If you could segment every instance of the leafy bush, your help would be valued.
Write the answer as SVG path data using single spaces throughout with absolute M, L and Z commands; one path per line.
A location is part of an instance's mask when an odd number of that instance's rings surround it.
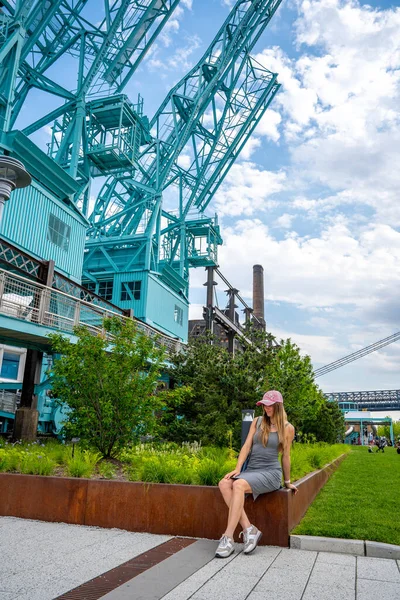
M 51 374 L 53 381 L 52 393 L 60 405 L 69 409 L 65 416 L 63 431 L 67 438 L 79 437 L 92 447 L 96 448 L 104 458 L 115 458 L 123 447 L 144 435 L 151 434 L 158 426 L 157 410 L 162 408 L 163 404 L 155 390 L 165 353 L 163 348 L 158 347 L 157 340 L 151 338 L 139 330 L 133 320 L 127 319 L 122 322 L 117 318 L 103 320 L 104 335 L 93 336 L 85 327 L 75 327 L 76 344 L 60 334 L 50 334 L 53 351 L 60 356 L 53 364 Z
M 98 463 L 97 468 L 99 475 L 105 479 L 113 479 L 116 475 L 116 467 L 111 463 L 107 461 L 103 460 L 102 461 Z
M 224 476 L 227 472 L 231 471 L 235 468 L 236 464 L 236 460 L 232 461 L 224 462 L 220 462 L 207 458 L 206 458 L 200 462 L 197 472 L 197 483 L 201 485 L 206 485 L 213 486 L 218 485 L 218 483 Z
M 3 448 L 0 448 L 0 472 L 7 472 L 8 470 L 9 455 L 7 453 Z

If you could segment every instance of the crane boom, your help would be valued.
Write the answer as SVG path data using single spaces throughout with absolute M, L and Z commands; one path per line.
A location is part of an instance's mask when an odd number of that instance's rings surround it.
M 150 195 L 160 196 L 169 183 L 168 179 L 174 179 L 179 157 L 189 144 L 196 155 L 193 160 L 197 173 L 204 177 L 206 171 L 204 150 L 199 153 L 196 149 L 198 141 L 203 147 L 211 142 L 214 151 L 223 136 L 219 130 L 206 125 L 209 110 L 214 115 L 220 104 L 224 116 L 235 109 L 231 97 L 240 97 L 236 89 L 246 65 L 250 67 L 249 54 L 280 4 L 281 0 L 239 0 L 234 7 L 212 43 L 200 61 L 168 94 L 150 123 L 156 141 L 147 148 L 137 163 L 137 175 L 129 180 L 128 188 L 132 194 L 125 194 L 126 198 L 121 205 L 121 198 L 116 195 L 114 201 L 107 194 L 111 184 L 107 181 L 106 188 L 107 201 L 104 201 L 104 195 L 101 191 L 90 219 L 92 226 L 89 232 L 89 237 L 132 235 L 141 223 L 147 208 L 144 196 L 143 185 L 150 189 Z M 240 114 L 245 122 L 249 115 Z M 225 160 L 225 153 L 220 151 L 220 156 Z M 191 208 L 186 205 L 186 213 Z
M 317 369 L 314 372 L 314 377 L 317 378 L 348 364 L 382 348 L 395 342 L 400 340 L 400 332 L 398 332 L 353 353 Z
M 88 144 L 99 136 L 100 129 L 98 112 L 94 117 L 91 103 L 95 98 L 120 94 L 181 0 L 105 0 L 101 3 L 94 0 L 32 0 L 28 2 L 7 2 L 6 14 L 0 16 L 0 90 L 7 101 L 0 105 L 0 131 L 5 136 L 14 126 L 31 90 L 35 88 L 58 97 L 61 105 L 27 126 L 23 131 L 27 135 L 31 135 L 40 128 L 51 125 L 52 139 L 49 145 L 49 152 L 52 158 L 81 184 L 73 200 L 87 213 L 91 177 L 108 173 L 111 165 L 102 163 L 98 156 Z M 141 100 L 134 106 L 121 97 L 116 111 L 124 112 L 123 123 L 128 121 L 131 129 L 144 129 Z M 144 135 L 136 133 L 130 154 L 135 155 Z M 88 21 L 86 15 L 89 8 L 94 14 L 104 12 L 98 23 Z M 55 64 L 68 66 L 55 70 Z M 98 139 L 92 144 L 99 146 Z
M 150 122 L 151 139 L 143 145 L 131 169 L 110 175 L 97 197 L 91 216 L 84 262 L 84 278 L 87 283 L 98 288 L 103 281 L 113 282 L 116 295 L 121 288 L 121 300 L 130 297 L 139 317 L 149 320 L 156 313 L 157 322 L 167 322 L 169 317 L 160 314 L 171 314 L 170 303 L 175 302 L 175 323 L 170 323 L 170 331 L 175 331 L 183 321 L 180 310 L 187 315 L 189 275 L 189 267 L 217 265 L 217 246 L 222 243 L 217 220 L 204 215 L 204 211 L 246 142 L 279 89 L 276 75 L 259 64 L 250 54 L 280 4 L 281 0 L 238 0 L 202 58 L 177 85 L 172 88 Z M 153 302 L 155 297 L 160 298 L 160 306 L 157 312 Z M 132 293 L 137 289 L 137 304 Z

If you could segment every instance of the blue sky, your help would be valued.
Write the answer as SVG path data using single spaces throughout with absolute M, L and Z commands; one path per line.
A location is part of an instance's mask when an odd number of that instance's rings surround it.
M 321 366 L 400 330 L 398 294 L 400 282 L 400 206 L 398 200 L 400 185 L 400 9 L 389 3 L 328 0 L 298 0 L 283 3 L 253 53 L 262 64 L 279 75 L 282 89 L 207 211 L 218 213 L 224 242 L 219 255 L 220 269 L 251 303 L 252 265 L 260 262 L 265 268 L 265 307 L 268 329 L 279 338 L 291 337 L 312 360 L 315 367 Z M 151 117 L 167 92 L 200 57 L 227 15 L 232 2 L 228 0 L 182 0 L 180 7 L 145 61 L 127 87 L 126 93 L 134 100 L 140 92 L 145 99 L 145 112 Z M 323 391 L 334 391 L 399 388 L 400 344 L 394 344 L 381 351 L 319 379 Z M 191 290 L 192 316 L 199 316 L 204 299 L 204 271 L 193 271 Z M 22 116 L 20 124 L 33 120 L 39 103 L 32 102 Z M 47 134 L 44 130 L 38 134 L 38 141 L 43 144 Z

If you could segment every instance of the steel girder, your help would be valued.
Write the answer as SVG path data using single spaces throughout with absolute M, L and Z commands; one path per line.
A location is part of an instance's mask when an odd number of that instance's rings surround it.
M 87 134 L 85 127 L 87 99 L 102 95 L 117 94 L 122 91 L 181 0 L 104 0 L 104 17 L 97 26 L 89 22 L 85 16 L 88 6 L 92 5 L 92 10 L 98 10 L 100 3 L 96 0 L 33 0 L 22 2 L 13 0 L 5 4 L 5 13 L 0 16 L 0 100 L 0 131 L 6 132 L 12 129 L 30 90 L 36 88 L 63 98 L 64 105 L 39 119 L 24 130 L 27 135 L 46 125 L 54 123 L 59 148 L 54 158 L 76 178 L 82 183 L 77 197 L 83 198 L 82 210 L 86 213 L 89 194 L 91 166 L 87 156 Z M 71 92 L 48 74 L 55 72 L 53 66 L 67 55 L 76 63 L 76 91 Z
M 352 403 L 356 404 L 358 410 L 366 409 L 373 410 L 400 410 L 400 390 L 375 390 L 371 391 L 339 392 L 332 392 L 323 395 L 330 401 L 335 401 L 339 403 Z
M 277 76 L 258 64 L 249 54 L 280 4 L 280 0 L 239 0 L 202 59 L 168 94 L 149 126 L 155 140 L 138 157 L 135 173 L 126 178 L 109 178 L 99 195 L 90 219 L 90 248 L 96 247 L 95 239 L 110 256 L 113 250 L 120 247 L 122 238 L 132 246 L 132 253 L 138 252 L 139 243 L 148 260 L 143 268 L 158 270 L 161 251 L 171 265 L 178 259 L 177 265 L 181 276 L 185 276 L 189 261 L 190 234 L 187 222 L 197 220 L 189 217 L 191 209 L 204 210 L 278 90 Z M 173 202 L 178 209 L 175 213 L 162 207 L 163 194 L 176 187 Z M 220 243 L 218 228 L 215 224 L 213 235 L 215 243 Z M 182 165 L 182 158 L 190 164 L 186 169 Z

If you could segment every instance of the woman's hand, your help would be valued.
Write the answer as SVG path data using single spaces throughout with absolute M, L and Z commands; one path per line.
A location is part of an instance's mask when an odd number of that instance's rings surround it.
M 240 469 L 236 469 L 232 471 L 225 475 L 224 479 L 230 479 L 240 474 Z
M 290 483 L 285 483 L 285 487 L 292 490 L 294 494 L 297 494 L 298 490 L 298 489 L 294 484 Z

